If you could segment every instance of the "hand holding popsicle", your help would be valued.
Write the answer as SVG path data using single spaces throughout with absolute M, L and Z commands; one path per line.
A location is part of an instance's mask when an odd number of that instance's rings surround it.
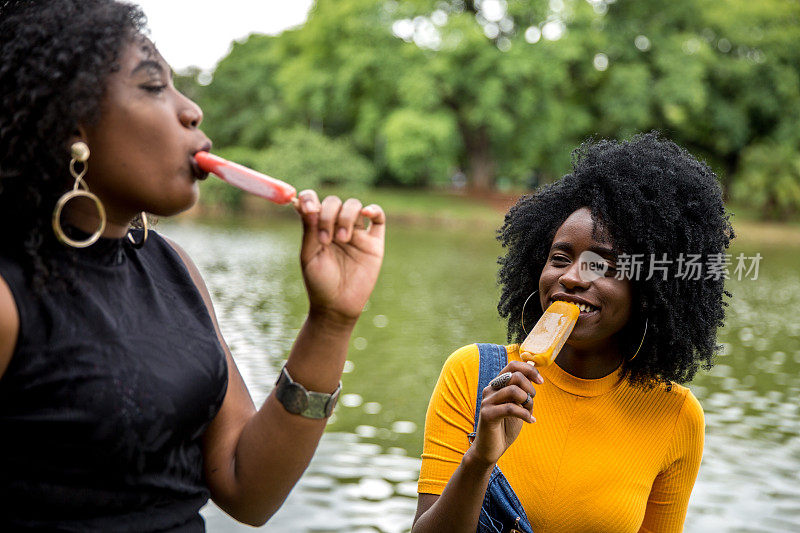
M 364 207 L 357 199 L 349 199 L 343 203 L 338 197 L 330 196 L 320 202 L 315 191 L 305 190 L 297 194 L 294 187 L 284 182 L 206 152 L 195 153 L 195 159 L 201 170 L 214 174 L 233 186 L 281 205 L 292 203 L 303 220 L 304 233 L 301 254 L 301 264 L 311 306 L 311 313 L 346 322 L 354 322 L 361 312 L 375 284 L 383 257 L 385 216 L 382 209 L 375 204 Z M 365 228 L 359 223 L 362 216 L 370 220 L 370 228 Z
M 300 259 L 312 313 L 321 313 L 345 322 L 354 321 L 360 314 L 376 282 L 383 256 L 385 227 L 385 216 L 382 209 L 374 204 L 363 207 L 360 201 L 352 198 L 343 202 L 338 197 L 330 196 L 320 202 L 315 192 L 311 190 L 299 192 L 297 210 L 302 217 L 304 232 Z M 362 216 L 369 219 L 370 225 L 366 228 L 360 226 L 359 222 Z
M 543 380 L 536 369 L 525 363 L 513 360 L 484 390 L 477 434 L 474 447 L 468 452 L 490 463 L 497 461 L 516 438 L 521 430 L 522 421 L 532 422 L 533 397 L 536 393 L 531 382 L 541 384 Z M 542 368 L 551 364 L 571 333 L 580 313 L 580 309 L 575 304 L 561 301 L 557 301 L 549 306 L 520 347 L 520 355 L 523 361 L 534 362 L 535 366 Z
M 523 422 L 536 422 L 531 413 L 536 393 L 532 383 L 542 384 L 542 379 L 534 367 L 521 361 L 511 361 L 489 385 L 482 391 L 483 399 L 481 403 L 480 414 L 475 441 L 467 453 L 482 462 L 490 464 L 495 463 L 515 440 L 521 431 Z

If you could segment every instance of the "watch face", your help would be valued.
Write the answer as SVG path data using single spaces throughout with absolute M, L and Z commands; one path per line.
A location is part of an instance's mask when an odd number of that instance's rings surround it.
M 299 414 L 303 412 L 308 406 L 308 398 L 305 389 L 301 386 L 295 383 L 284 383 L 276 389 L 276 394 L 277 398 L 290 413 Z

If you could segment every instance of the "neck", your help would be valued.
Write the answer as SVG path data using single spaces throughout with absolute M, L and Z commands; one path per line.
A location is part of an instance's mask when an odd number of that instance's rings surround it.
M 90 234 L 94 233 L 100 226 L 101 220 L 96 205 L 90 201 L 84 201 L 82 198 L 73 200 L 62 212 L 62 222 L 70 225 L 80 230 Z M 100 237 L 117 239 L 125 237 L 130 227 L 130 224 L 135 215 L 130 216 L 120 215 L 110 211 L 106 211 L 106 222 L 104 230 Z
M 608 375 L 615 371 L 623 361 L 618 344 L 614 340 L 610 340 L 601 346 L 594 345 L 590 347 L 572 343 L 565 344 L 557 358 L 558 364 L 563 370 L 574 376 L 584 379 L 597 379 Z

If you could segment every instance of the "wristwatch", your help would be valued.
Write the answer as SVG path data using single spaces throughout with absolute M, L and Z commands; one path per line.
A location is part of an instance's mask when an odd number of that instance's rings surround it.
M 277 380 L 275 389 L 277 398 L 288 412 L 313 419 L 327 418 L 331 415 L 336 404 L 341 390 L 341 381 L 333 393 L 329 394 L 311 391 L 307 391 L 301 384 L 294 382 L 284 365 Z

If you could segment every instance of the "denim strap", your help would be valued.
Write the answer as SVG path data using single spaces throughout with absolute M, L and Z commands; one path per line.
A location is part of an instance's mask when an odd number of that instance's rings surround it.
M 477 533 L 504 533 L 514 524 L 519 532 L 532 533 L 532 528 L 522 505 L 499 467 L 495 466 L 493 470 L 482 506 L 478 524 Z M 505 346 L 493 344 L 478 343 L 479 353 L 479 374 L 474 425 L 474 433 L 477 429 L 482 399 L 482 391 L 500 372 L 507 364 L 508 356 Z
M 482 343 L 478 343 L 480 361 L 479 366 L 479 378 L 478 382 L 475 414 L 473 431 L 477 432 L 478 421 L 482 399 L 482 391 L 489 383 L 493 379 L 499 374 L 501 369 L 505 367 L 507 363 L 507 353 L 505 346 L 494 344 Z

